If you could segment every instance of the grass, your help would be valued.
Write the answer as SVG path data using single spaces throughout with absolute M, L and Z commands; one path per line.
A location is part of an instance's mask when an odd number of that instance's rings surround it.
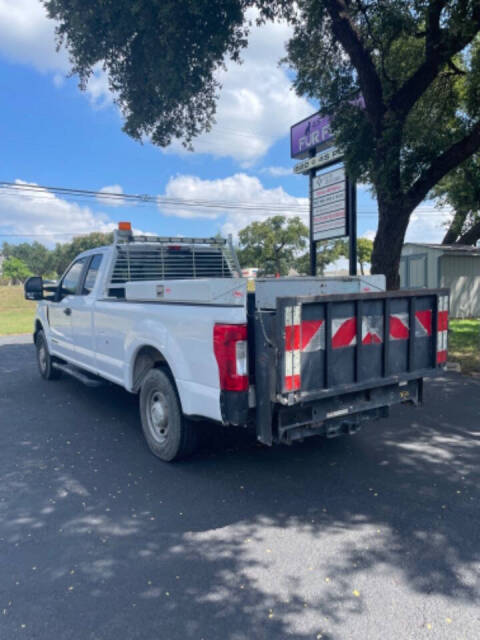
M 23 286 L 0 286 L 0 335 L 27 333 L 32 333 L 36 303 L 24 300 Z
M 454 362 L 458 362 L 462 368 L 462 372 L 469 374 L 476 373 L 480 373 L 480 319 L 469 319 L 459 320 L 451 319 L 449 323 L 449 334 L 448 357 L 449 361 Z

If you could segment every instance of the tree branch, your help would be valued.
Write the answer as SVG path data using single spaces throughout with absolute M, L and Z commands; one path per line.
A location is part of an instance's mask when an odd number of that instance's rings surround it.
M 466 232 L 457 240 L 455 244 L 464 244 L 474 246 L 480 238 L 480 221 L 478 221 Z
M 383 94 L 381 82 L 370 55 L 363 43 L 358 32 L 348 16 L 348 8 L 345 0 L 325 0 L 325 5 L 332 21 L 332 31 L 349 56 L 358 74 L 367 109 L 367 113 L 373 122 L 375 129 L 378 130 L 382 116 L 385 110 L 383 102 Z
M 425 60 L 392 97 L 390 101 L 391 108 L 405 118 L 417 101 L 436 78 L 441 67 L 448 62 L 456 54 L 463 50 L 474 38 L 480 29 L 480 4 L 474 7 L 472 18 L 469 22 L 469 28 L 465 28 L 463 33 L 448 37 L 448 31 L 443 32 L 439 24 L 441 12 L 446 3 L 442 0 L 432 0 L 428 10 L 427 21 L 426 42 L 425 47 L 426 51 Z
M 474 153 L 480 149 L 480 121 L 478 121 L 467 135 L 461 140 L 453 145 L 433 161 L 428 169 L 425 170 L 405 195 L 405 204 L 407 210 L 413 210 L 426 196 L 431 189 L 450 171 L 460 164 Z

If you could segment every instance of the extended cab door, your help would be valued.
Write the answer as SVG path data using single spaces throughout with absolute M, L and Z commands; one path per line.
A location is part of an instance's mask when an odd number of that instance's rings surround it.
M 72 339 L 75 349 L 75 357 L 78 364 L 86 366 L 90 368 L 95 368 L 96 364 L 95 344 L 94 309 L 95 296 L 94 291 L 103 256 L 99 253 L 87 258 L 87 264 L 80 285 L 78 293 L 71 302 L 71 307 Z
M 73 263 L 64 275 L 60 283 L 56 296 L 57 300 L 49 303 L 48 310 L 48 316 L 51 339 L 51 348 L 52 352 L 68 360 L 75 359 L 75 347 L 72 334 L 72 306 L 80 284 L 84 271 L 88 259 L 84 257 L 77 260 Z

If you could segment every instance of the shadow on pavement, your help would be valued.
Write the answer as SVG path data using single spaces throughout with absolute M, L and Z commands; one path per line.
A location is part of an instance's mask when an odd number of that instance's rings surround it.
M 0 542 L 9 552 L 2 558 L 1 601 L 15 601 L 0 621 L 10 633 L 20 627 L 23 617 L 38 637 L 87 638 L 230 638 L 234 639 L 378 637 L 363 635 L 366 608 L 387 606 L 369 581 L 386 575 L 409 588 L 416 608 L 419 596 L 440 596 L 452 602 L 478 606 L 480 448 L 480 384 L 457 375 L 428 383 L 425 408 L 401 407 L 389 419 L 368 425 L 358 436 L 329 441 L 312 439 L 291 447 L 259 447 L 251 433 L 203 424 L 203 446 L 191 460 L 169 466 L 151 457 L 142 439 L 135 397 L 114 386 L 90 390 L 67 378 L 49 384 L 38 379 L 31 345 L 0 346 L 0 432 L 2 441 L 0 467 Z M 338 630 L 353 620 L 360 635 L 350 636 Z M 424 619 L 411 620 L 412 628 L 424 632 Z

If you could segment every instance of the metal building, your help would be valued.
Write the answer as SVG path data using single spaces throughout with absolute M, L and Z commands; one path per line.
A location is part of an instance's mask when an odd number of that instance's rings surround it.
M 450 289 L 450 316 L 458 318 L 469 317 L 480 317 L 480 248 L 464 245 L 448 245 L 405 243 L 402 252 L 400 267 L 400 279 L 402 288 L 437 287 L 446 287 Z

